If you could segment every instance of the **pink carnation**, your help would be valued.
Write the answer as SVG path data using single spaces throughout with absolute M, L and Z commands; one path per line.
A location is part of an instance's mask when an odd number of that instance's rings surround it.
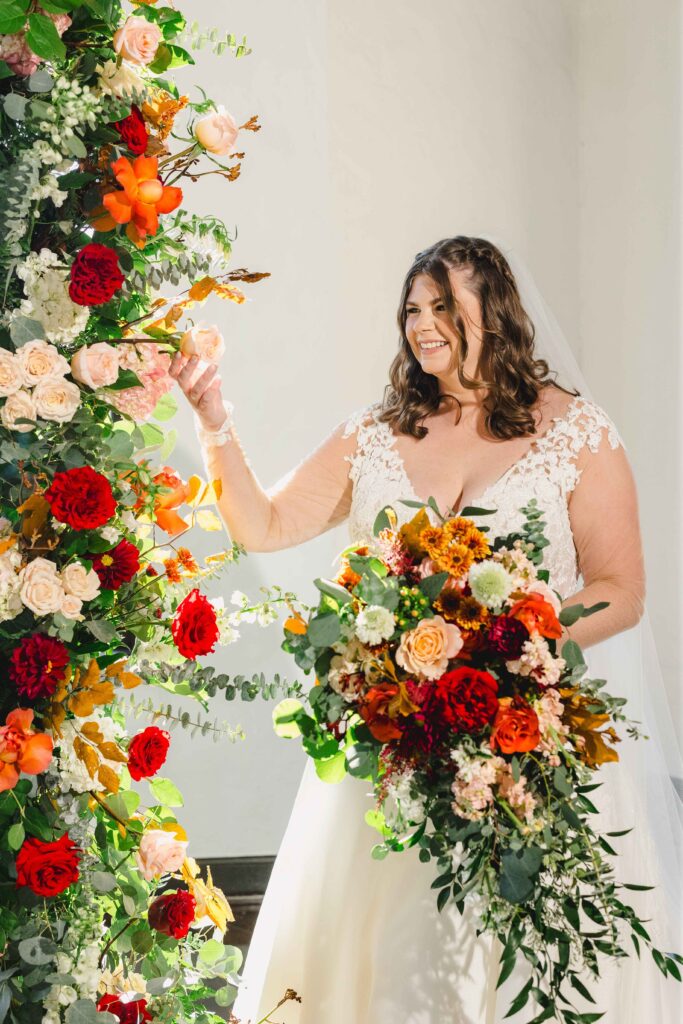
M 120 368 L 132 370 L 141 382 L 142 386 L 108 393 L 107 400 L 118 409 L 138 422 L 147 420 L 161 397 L 171 391 L 175 383 L 168 373 L 170 362 L 170 354 L 161 351 L 154 342 L 148 343 L 123 343 L 116 346 L 118 351 Z
M 26 77 L 34 73 L 43 60 L 30 50 L 23 31 L 9 35 L 0 35 L 0 60 L 4 60 L 15 74 Z M 58 14 L 47 12 L 38 7 L 37 11 L 42 14 L 46 14 L 53 22 L 60 38 L 70 25 L 72 20 L 70 16 L 62 13 Z

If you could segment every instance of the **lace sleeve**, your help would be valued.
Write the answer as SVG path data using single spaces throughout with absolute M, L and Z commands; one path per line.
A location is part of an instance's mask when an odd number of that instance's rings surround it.
M 586 606 L 607 599 L 610 607 L 574 624 L 569 633 L 584 647 L 637 624 L 643 613 L 645 597 L 645 573 L 636 484 L 623 442 L 614 424 L 600 407 L 584 400 L 580 404 L 572 432 L 569 456 L 573 468 L 568 507 L 578 563 L 586 591 L 581 599 Z

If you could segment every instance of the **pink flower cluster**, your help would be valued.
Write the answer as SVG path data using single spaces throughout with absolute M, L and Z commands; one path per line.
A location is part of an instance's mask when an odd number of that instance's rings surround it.
M 510 766 L 502 757 L 494 756 L 482 760 L 473 759 L 459 765 L 459 770 L 452 787 L 454 797 L 453 808 L 456 814 L 468 820 L 477 820 L 482 818 L 497 797 L 505 800 L 515 814 L 527 822 L 531 822 L 536 805 L 535 797 L 526 790 L 526 778 L 521 774 L 519 781 L 515 782 Z
M 141 382 L 141 386 L 108 393 L 107 400 L 122 412 L 131 416 L 137 423 L 148 419 L 160 398 L 172 390 L 175 381 L 169 376 L 170 354 L 161 351 L 155 343 L 122 343 L 117 345 L 120 368 L 132 370 Z
M 30 49 L 26 40 L 25 31 L 9 35 L 0 35 L 0 60 L 4 60 L 14 73 L 21 76 L 28 76 L 34 73 L 43 60 Z M 38 12 L 47 15 L 53 22 L 60 38 L 73 21 L 68 14 L 56 14 L 44 11 L 39 7 Z

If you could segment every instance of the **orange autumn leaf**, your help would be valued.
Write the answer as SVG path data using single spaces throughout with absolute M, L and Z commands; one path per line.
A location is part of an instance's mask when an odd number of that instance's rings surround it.
M 86 722 L 81 728 L 81 733 L 89 740 L 94 743 L 99 743 L 104 741 L 104 737 L 99 725 L 95 722 Z
M 612 726 L 604 728 L 611 719 L 608 713 L 596 713 L 588 710 L 593 702 L 592 698 L 579 694 L 576 689 L 560 689 L 564 706 L 562 721 L 580 741 L 577 757 L 594 770 L 604 763 L 619 761 L 619 753 L 609 744 L 620 742 L 620 738 Z
M 34 540 L 42 535 L 45 529 L 50 511 L 49 504 L 42 494 L 33 494 L 18 507 L 17 511 L 22 514 L 22 535 L 28 541 Z
M 11 547 L 15 545 L 18 541 L 18 534 L 12 533 L 6 538 L 0 542 L 0 555 L 4 554 Z
M 114 770 L 109 766 L 104 764 L 100 764 L 97 771 L 97 779 L 105 786 L 106 790 L 114 794 L 118 792 L 120 785 L 120 781 Z
M 424 508 L 421 508 L 411 520 L 403 525 L 398 531 L 400 540 L 411 556 L 415 558 L 423 557 L 425 553 L 425 548 L 420 536 L 423 530 L 431 526 L 429 518 Z
M 125 670 L 126 661 L 124 660 L 109 665 L 106 670 L 106 675 L 112 677 L 122 685 L 126 689 L 132 689 L 144 683 L 141 677 L 135 673 Z
M 108 760 L 123 763 L 127 763 L 127 755 L 114 741 L 106 741 L 98 743 L 98 749 L 101 755 Z
M 97 754 L 93 747 L 83 741 L 81 737 L 75 736 L 73 742 L 74 751 L 79 760 L 84 764 L 91 778 L 95 778 L 100 762 Z
M 244 302 L 246 297 L 241 290 L 233 285 L 223 283 L 210 276 L 206 276 L 193 284 L 188 294 L 190 299 L 196 302 L 204 302 L 212 293 L 222 299 L 226 299 L 240 304 Z
M 297 614 L 287 619 L 284 624 L 284 628 L 288 631 L 298 635 L 304 635 L 307 631 L 307 624 L 300 615 Z

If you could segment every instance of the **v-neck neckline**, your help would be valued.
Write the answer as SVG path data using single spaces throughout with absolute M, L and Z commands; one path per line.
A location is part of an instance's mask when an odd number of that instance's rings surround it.
M 455 514 L 460 515 L 463 509 L 472 506 L 474 502 L 482 500 L 497 486 L 526 461 L 532 454 L 536 453 L 540 444 L 549 440 L 559 425 L 568 421 L 577 402 L 581 399 L 581 395 L 573 396 L 564 413 L 551 418 L 549 427 L 540 435 L 534 438 L 525 452 L 511 463 L 503 473 L 488 485 L 480 494 L 476 495 L 467 502 L 461 505 Z M 386 423 L 387 430 L 391 440 L 391 447 L 395 454 L 400 470 L 410 494 L 410 498 L 418 501 L 427 506 L 428 502 L 418 495 L 407 470 L 404 458 L 396 444 L 398 437 Z M 444 516 L 448 514 L 449 508 L 443 509 L 439 506 L 440 510 Z

